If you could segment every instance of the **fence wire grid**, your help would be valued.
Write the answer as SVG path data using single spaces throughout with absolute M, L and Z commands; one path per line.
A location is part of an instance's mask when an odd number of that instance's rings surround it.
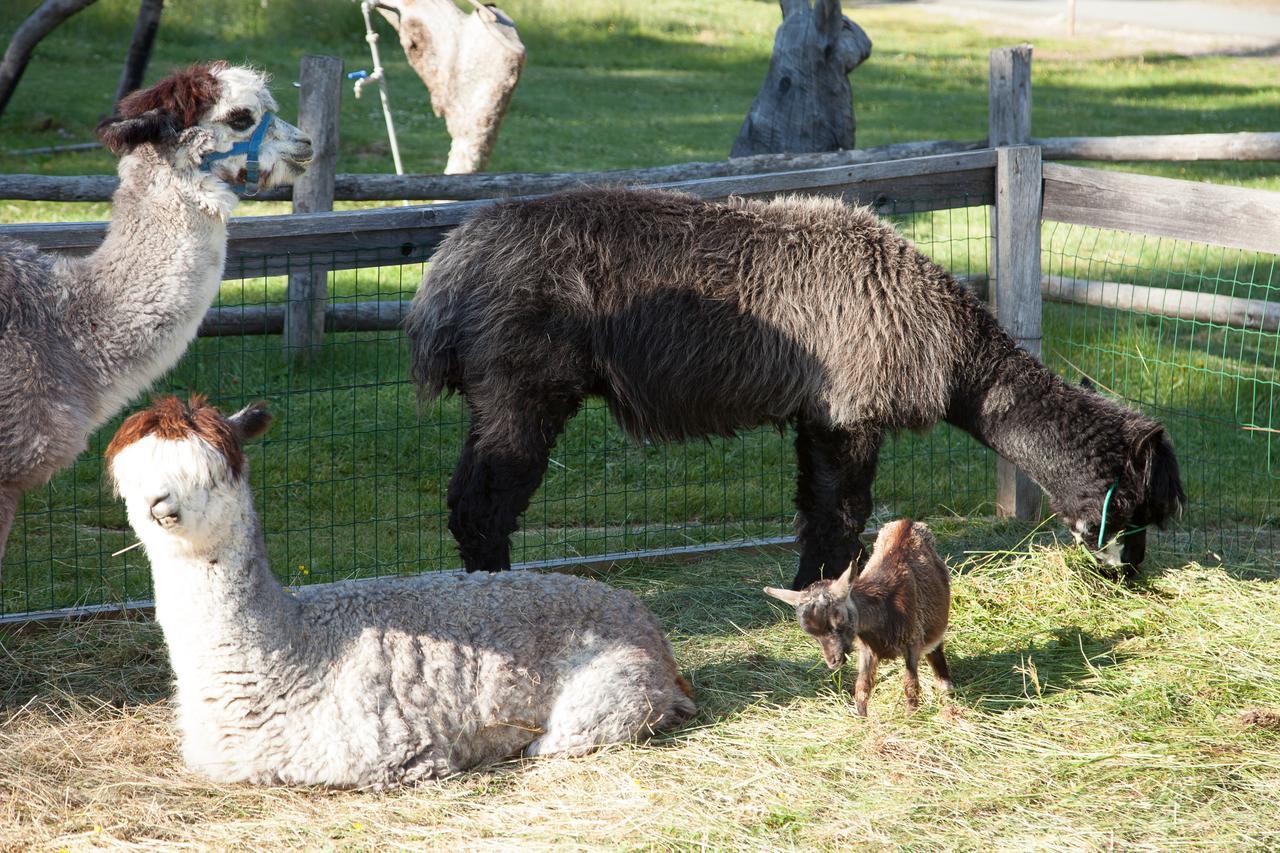
M 330 333 L 314 362 L 295 367 L 278 335 L 201 337 L 155 392 L 206 395 L 225 412 L 264 398 L 277 419 L 266 437 L 248 447 L 251 481 L 272 567 L 290 585 L 453 568 L 460 563 L 446 521 L 445 490 L 467 429 L 464 408 L 456 398 L 420 408 L 408 371 L 407 341 L 399 330 Z M 1192 509 L 1175 537 L 1189 549 L 1274 554 L 1280 447 L 1275 411 L 1280 336 L 1274 328 L 1253 331 L 1151 315 L 1139 304 L 1104 309 L 1045 302 L 1044 359 L 1066 377 L 1090 376 L 1103 388 L 1165 421 L 1179 454 Z M 588 401 L 557 443 L 544 481 L 513 537 L 512 561 L 543 562 L 788 536 L 794 528 L 794 436 L 768 427 L 701 443 L 635 445 L 623 437 L 600 401 Z M 98 432 L 76 464 L 24 498 L 10 538 L 0 593 L 0 615 L 143 600 L 152 594 L 143 550 L 112 554 L 134 542 L 123 508 L 103 476 L 102 454 L 124 413 Z M 1052 278 L 1133 283 L 1273 301 L 1280 282 L 1273 257 L 1045 222 L 1042 270 Z M 902 434 L 886 443 L 876 478 L 874 524 L 893 517 L 988 516 L 994 511 L 995 457 L 968 436 L 944 425 L 923 436 Z M 988 274 L 990 207 L 959 197 L 947 209 L 922 212 L 905 203 L 880 206 L 904 234 L 958 277 L 981 279 Z M 409 300 L 429 258 L 398 245 L 373 253 L 362 268 L 327 273 L 330 303 Z M 287 276 L 262 276 L 262 259 L 244 259 L 225 282 L 217 304 L 225 314 L 284 305 Z M 323 271 L 331 259 L 319 254 L 293 259 L 295 271 Z

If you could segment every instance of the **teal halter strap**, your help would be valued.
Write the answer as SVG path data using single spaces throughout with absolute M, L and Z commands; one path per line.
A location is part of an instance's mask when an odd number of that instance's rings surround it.
M 247 153 L 245 184 L 230 185 L 234 192 L 250 196 L 256 195 L 258 191 L 259 169 L 259 150 L 274 119 L 274 114 L 268 111 L 263 113 L 261 120 L 249 139 L 235 143 L 229 150 L 221 152 L 212 152 L 205 154 L 201 162 L 200 171 L 212 173 L 212 162 Z
M 1119 477 L 1108 490 L 1105 497 L 1102 511 L 1097 548 L 1100 550 L 1105 546 L 1105 534 L 1107 523 L 1107 518 L 1110 501 L 1119 483 Z M 1118 537 L 1128 536 L 1146 529 L 1146 525 L 1127 525 Z

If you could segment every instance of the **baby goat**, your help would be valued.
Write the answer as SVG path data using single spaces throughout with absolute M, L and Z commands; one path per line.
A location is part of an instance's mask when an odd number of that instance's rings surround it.
M 953 690 L 942 642 L 950 609 L 949 573 L 936 551 L 933 537 L 926 525 L 901 519 L 884 526 L 876 539 L 874 552 L 864 570 L 855 577 L 856 564 L 852 564 L 837 580 L 820 580 L 801 591 L 765 587 L 765 593 L 794 606 L 799 623 L 818 642 L 827 665 L 834 671 L 844 664 L 856 637 L 859 652 L 858 676 L 854 695 L 857 715 L 864 717 L 880 659 L 905 658 L 904 683 L 908 712 L 915 712 L 919 703 L 918 661 L 925 654 L 942 693 Z

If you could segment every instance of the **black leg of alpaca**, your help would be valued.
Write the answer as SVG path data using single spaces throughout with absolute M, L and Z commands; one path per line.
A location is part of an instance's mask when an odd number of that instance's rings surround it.
M 510 568 L 510 536 L 545 474 L 551 450 L 567 421 L 576 412 L 582 397 L 544 396 L 525 406 L 512 406 L 489 410 L 503 412 L 500 417 L 482 417 L 476 412 L 487 408 L 469 400 L 472 413 L 471 429 L 449 488 L 448 503 L 450 509 L 449 528 L 455 537 L 466 571 L 502 571 Z
M 0 573 L 3 569 L 7 540 L 11 531 L 17 508 L 18 503 L 21 497 L 21 492 L 14 488 L 0 486 Z
M 798 418 L 796 441 L 798 468 L 796 502 L 798 513 L 797 537 L 801 548 L 800 564 L 791 588 L 799 590 L 824 577 L 835 578 L 845 571 L 852 559 L 864 563 L 867 552 L 859 538 L 871 510 L 871 486 L 875 473 L 880 442 L 879 434 L 830 429 Z

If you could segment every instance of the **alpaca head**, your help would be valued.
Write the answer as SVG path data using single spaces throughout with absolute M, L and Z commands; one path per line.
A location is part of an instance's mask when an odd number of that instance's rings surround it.
M 1119 407 L 1092 391 L 1092 386 L 1085 381 L 1084 389 L 1099 405 L 1120 413 L 1117 437 L 1122 444 L 1119 464 L 1094 472 L 1074 494 L 1051 498 L 1051 506 L 1079 541 L 1109 565 L 1139 566 L 1145 557 L 1147 525 L 1164 527 L 1168 521 L 1182 513 L 1186 500 L 1173 447 L 1162 425 L 1134 412 Z
M 117 492 L 125 500 L 130 524 L 146 546 L 179 540 L 196 549 L 223 538 L 242 511 L 247 466 L 242 447 L 244 442 L 264 433 L 272 421 L 263 403 L 254 403 L 226 419 L 201 396 L 192 397 L 187 405 L 170 395 L 159 399 L 148 409 L 135 413 L 125 420 L 106 449 L 107 464 Z
M 150 146 L 161 158 L 194 176 L 203 170 L 229 186 L 250 185 L 249 194 L 258 188 L 291 184 L 305 169 L 312 156 L 311 140 L 296 127 L 274 116 L 277 105 L 267 86 L 267 76 L 251 68 L 215 62 L 177 71 L 149 88 L 129 94 L 117 104 L 115 113 L 97 125 L 98 139 L 120 157 L 143 145 Z
M 849 593 L 857 568 L 852 562 L 844 573 L 834 580 L 820 580 L 799 591 L 769 587 L 763 588 L 765 593 L 794 607 L 799 624 L 818 643 L 825 662 L 831 670 L 839 669 L 846 661 L 852 649 L 859 624 L 858 608 Z

